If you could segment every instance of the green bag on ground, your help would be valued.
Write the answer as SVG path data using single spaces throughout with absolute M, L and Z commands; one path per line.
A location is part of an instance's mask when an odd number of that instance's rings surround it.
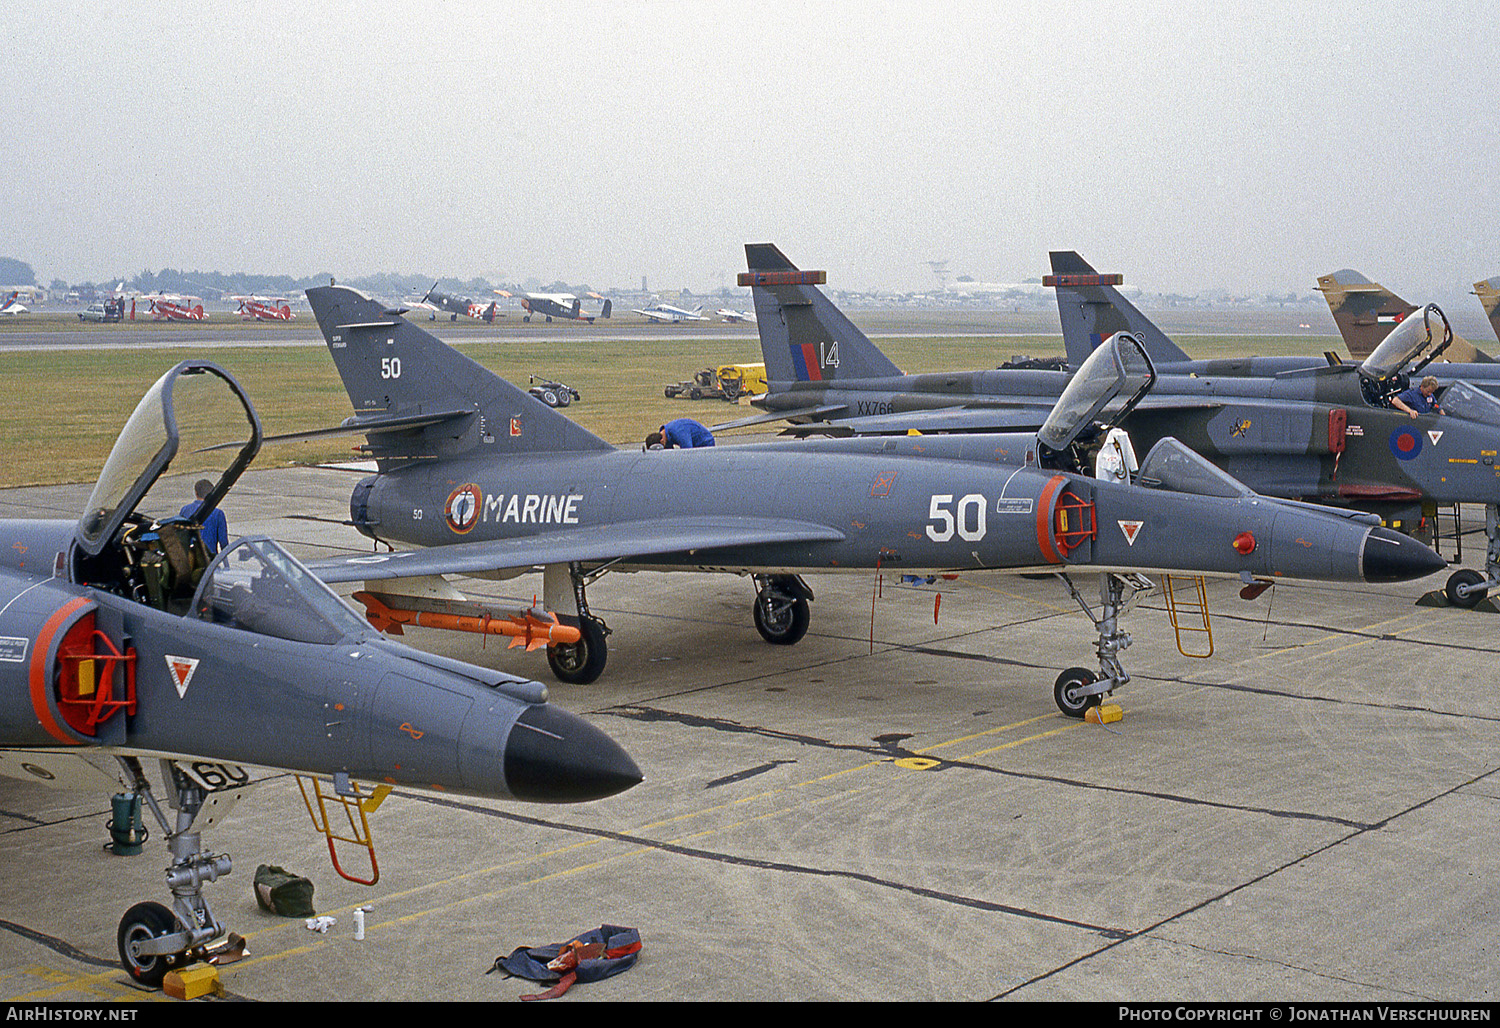
M 259 865 L 254 876 L 254 889 L 259 907 L 278 916 L 293 918 L 307 918 L 316 914 L 313 904 L 314 885 L 309 879 L 295 875 L 278 866 L 270 865 Z

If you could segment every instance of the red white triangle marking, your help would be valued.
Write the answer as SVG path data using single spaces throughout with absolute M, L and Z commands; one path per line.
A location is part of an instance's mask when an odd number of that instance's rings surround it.
M 1137 520 L 1129 521 L 1121 519 L 1118 523 L 1123 533 L 1128 544 L 1133 546 L 1144 522 Z
M 184 697 L 191 679 L 199 664 L 199 659 L 165 654 L 165 659 L 169 673 L 179 694 L 180 699 Z

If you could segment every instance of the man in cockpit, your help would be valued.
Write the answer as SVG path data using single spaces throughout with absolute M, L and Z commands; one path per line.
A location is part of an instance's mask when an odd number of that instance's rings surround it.
M 1443 410 L 1435 401 L 1435 393 L 1438 387 L 1438 380 L 1432 376 L 1425 376 L 1417 386 L 1410 387 L 1393 397 L 1391 402 L 1395 408 L 1405 412 L 1413 419 L 1424 413 L 1444 414 Z

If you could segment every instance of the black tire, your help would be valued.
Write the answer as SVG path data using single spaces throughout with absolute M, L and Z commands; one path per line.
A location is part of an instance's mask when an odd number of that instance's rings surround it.
M 806 634 L 810 624 L 810 609 L 807 599 L 800 597 L 793 599 L 790 604 L 773 612 L 767 612 L 761 599 L 758 595 L 753 605 L 753 616 L 755 627 L 764 640 L 771 644 L 787 646 L 797 644 Z
M 565 389 L 560 389 L 557 393 L 557 407 L 568 407 L 572 401 L 572 395 Z
M 693 387 L 689 392 L 689 398 L 692 400 L 700 400 L 702 395 L 700 389 Z
M 578 623 L 581 633 L 580 643 L 552 645 L 547 648 L 548 661 L 555 677 L 565 683 L 583 685 L 592 683 L 600 677 L 607 661 L 607 645 L 602 625 L 596 618 L 582 618 Z
M 1101 704 L 1101 696 L 1097 694 L 1079 696 L 1075 691 L 1079 686 L 1091 684 L 1098 680 L 1098 676 L 1088 668 L 1075 667 L 1064 670 L 1056 680 L 1054 688 L 1054 699 L 1060 711 L 1067 716 L 1079 719 L 1084 717 L 1089 707 Z
M 131 907 L 121 920 L 117 933 L 117 946 L 122 965 L 132 979 L 149 987 L 159 987 L 168 971 L 185 964 L 185 953 L 157 955 L 139 958 L 132 954 L 130 943 L 167 935 L 178 930 L 178 922 L 174 913 L 162 904 L 154 902 L 144 902 Z
M 555 408 L 559 406 L 559 401 L 556 392 L 550 389 L 544 389 L 542 392 L 542 400 L 550 407 Z
M 1485 581 L 1485 576 L 1472 569 L 1461 569 L 1452 574 L 1445 585 L 1445 595 L 1452 605 L 1470 610 L 1488 595 L 1488 588 L 1474 589 L 1461 598 L 1456 588 L 1461 585 L 1473 587 Z

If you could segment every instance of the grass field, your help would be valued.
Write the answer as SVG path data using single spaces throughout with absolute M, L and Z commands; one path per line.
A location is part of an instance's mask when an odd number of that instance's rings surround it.
M 268 436 L 336 425 L 351 413 L 350 404 L 323 346 L 254 346 L 253 342 L 275 327 L 226 321 L 213 332 L 219 344 L 246 340 L 246 347 L 140 349 L 120 347 L 0 352 L 0 380 L 5 401 L 0 408 L 0 487 L 94 481 L 121 427 L 147 387 L 168 368 L 187 357 L 206 357 L 235 374 L 252 398 Z M 761 359 L 754 335 L 701 338 L 611 338 L 575 331 L 549 337 L 455 344 L 470 358 L 522 387 L 530 373 L 542 373 L 578 388 L 583 398 L 567 414 L 592 431 L 617 445 L 638 445 L 648 432 L 672 417 L 691 416 L 710 425 L 747 415 L 753 409 L 715 401 L 666 400 L 662 389 L 706 366 Z M 1059 335 L 973 335 L 883 337 L 876 341 L 900 367 L 913 372 L 991 368 L 1014 355 L 1048 356 L 1064 352 Z M 1314 354 L 1340 347 L 1336 336 L 1179 336 L 1175 341 L 1195 357 L 1298 353 Z M 268 445 L 256 464 L 261 467 L 348 458 L 362 438 L 350 437 L 332 442 Z M 132 326 L 89 326 L 112 331 L 108 339 L 124 343 Z

